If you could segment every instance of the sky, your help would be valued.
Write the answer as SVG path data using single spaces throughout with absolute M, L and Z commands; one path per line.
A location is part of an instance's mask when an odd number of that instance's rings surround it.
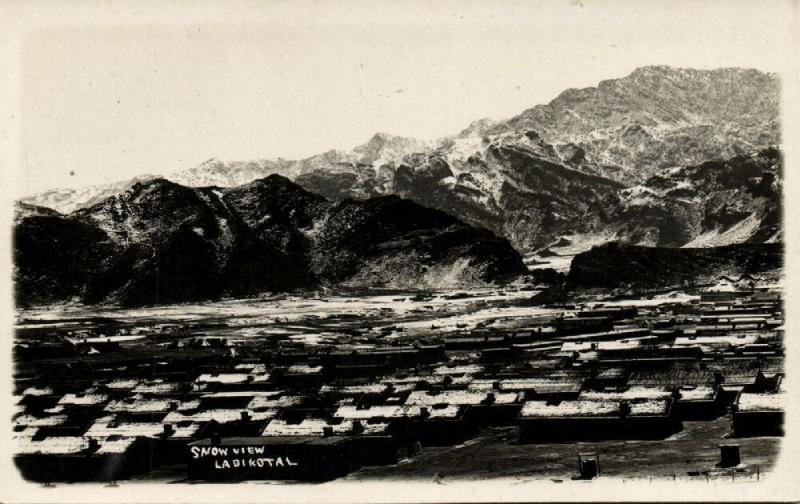
M 365 142 L 376 132 L 430 139 L 456 133 L 480 117 L 503 119 L 550 100 L 567 88 L 593 86 L 603 79 L 623 77 L 639 66 L 657 64 L 701 68 L 741 66 L 780 73 L 786 60 L 788 22 L 780 15 L 794 12 L 791 3 L 775 2 L 772 10 L 761 2 L 629 2 L 570 0 L 543 2 L 256 2 L 163 4 L 134 12 L 131 5 L 112 2 L 104 15 L 80 2 L 50 8 L 51 15 L 28 22 L 19 47 L 20 170 L 15 190 L 19 196 L 54 188 L 78 187 L 124 180 L 140 174 L 165 174 L 198 165 L 207 159 L 302 158 L 332 149 L 350 149 Z

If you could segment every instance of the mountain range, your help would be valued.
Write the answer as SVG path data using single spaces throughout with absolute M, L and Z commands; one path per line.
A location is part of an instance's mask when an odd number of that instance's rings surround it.
M 272 175 L 234 188 L 191 188 L 158 178 L 135 183 L 131 188 L 65 215 L 46 208 L 20 203 L 17 208 L 13 245 L 16 299 L 19 306 L 75 300 L 87 303 L 111 302 L 126 306 L 148 305 L 256 295 L 268 292 L 315 289 L 330 286 L 401 288 L 471 287 L 507 282 L 527 272 L 520 255 L 507 241 L 484 229 L 476 229 L 445 213 L 393 196 L 334 202 L 306 190 L 282 176 Z
M 508 239 L 522 254 L 555 250 L 567 243 L 578 252 L 595 243 L 616 240 L 647 246 L 705 246 L 780 239 L 781 159 L 776 147 L 780 142 L 778 77 L 755 70 L 732 68 L 701 70 L 656 66 L 639 68 L 624 78 L 602 81 L 596 87 L 566 90 L 548 104 L 538 105 L 504 121 L 480 119 L 454 135 L 430 142 L 380 133 L 352 151 L 330 151 L 298 161 L 280 159 L 227 162 L 213 159 L 165 178 L 190 187 L 235 187 L 274 174 L 283 175 L 308 190 L 334 201 L 396 195 L 450 214 L 468 224 L 490 230 Z M 152 177 L 146 175 L 124 182 L 79 190 L 51 191 L 25 198 L 21 201 L 67 213 L 84 208 Z M 727 179 L 708 172 L 729 172 Z

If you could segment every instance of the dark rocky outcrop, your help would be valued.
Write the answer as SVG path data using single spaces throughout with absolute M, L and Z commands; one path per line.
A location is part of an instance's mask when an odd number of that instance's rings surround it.
M 784 250 L 782 244 L 744 244 L 705 248 L 665 248 L 645 247 L 608 243 L 578 255 L 573 259 L 565 285 L 567 290 L 599 288 L 604 289 L 650 289 L 668 287 L 691 287 L 713 282 L 723 276 L 736 279 L 746 276 L 777 278 L 782 267 Z

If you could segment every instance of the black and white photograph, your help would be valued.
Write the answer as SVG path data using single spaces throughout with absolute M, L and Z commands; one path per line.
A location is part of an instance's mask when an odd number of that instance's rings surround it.
M 583 499 L 604 488 L 619 499 L 778 498 L 777 488 L 800 498 L 796 476 L 795 352 L 792 229 L 797 117 L 789 107 L 797 92 L 798 2 L 646 2 L 567 0 L 522 2 L 132 2 L 6 3 L 2 59 L 8 71 L 3 139 L 6 273 L 3 475 L 11 484 L 0 496 L 7 502 L 241 501 L 277 491 L 282 500 L 302 502 Z

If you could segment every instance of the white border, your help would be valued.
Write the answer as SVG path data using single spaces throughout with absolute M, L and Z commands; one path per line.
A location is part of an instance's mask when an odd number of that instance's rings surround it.
M 11 502 L 221 502 L 262 500 L 286 502 L 398 502 L 636 500 L 640 501 L 731 500 L 800 500 L 800 430 L 800 386 L 796 385 L 800 367 L 800 345 L 794 341 L 799 336 L 800 290 L 800 183 L 798 142 L 800 71 L 796 54 L 800 41 L 799 4 L 788 0 L 757 2 L 729 1 L 703 2 L 719 10 L 719 19 L 703 19 L 686 29 L 714 30 L 724 25 L 726 16 L 736 16 L 741 7 L 752 8 L 754 3 L 775 13 L 772 26 L 753 26 L 753 30 L 775 30 L 786 35 L 782 68 L 778 71 L 782 81 L 783 149 L 785 156 L 785 224 L 787 276 L 786 325 L 789 404 L 787 408 L 787 431 L 778 465 L 758 483 L 663 481 L 648 483 L 603 479 L 590 482 L 555 483 L 547 480 L 528 483 L 500 479 L 439 485 L 431 482 L 333 482 L 320 485 L 293 484 L 173 485 L 122 482 L 119 487 L 76 484 L 46 488 L 23 481 L 10 460 L 11 422 L 0 421 L 0 447 L 7 458 L 0 461 L 0 500 Z M 409 23 L 433 6 L 432 2 L 371 3 L 354 1 L 330 2 L 263 2 L 245 1 L 213 2 L 137 1 L 59 1 L 28 2 L 12 1 L 0 2 L 0 59 L 4 71 L 0 73 L 0 92 L 5 95 L 0 102 L 0 160 L 2 164 L 0 214 L 11 223 L 13 190 L 22 162 L 19 95 L 20 45 L 26 34 L 37 28 L 58 25 L 108 25 L 156 23 L 170 25 L 213 23 L 250 24 L 301 17 L 327 23 L 347 22 L 350 16 L 367 13 L 372 9 L 380 9 L 384 15 L 375 19 L 377 23 L 398 19 Z M 0 390 L 5 405 L 11 404 L 11 370 L 12 312 L 9 225 L 0 244 L 2 274 L 7 279 L 0 294 L 3 372 Z M 519 1 L 484 3 L 447 1 L 436 3 L 436 8 L 468 9 L 487 14 L 506 11 L 512 19 L 514 11 L 538 5 Z M 612 6 L 627 5 L 640 16 L 652 3 L 608 1 Z

